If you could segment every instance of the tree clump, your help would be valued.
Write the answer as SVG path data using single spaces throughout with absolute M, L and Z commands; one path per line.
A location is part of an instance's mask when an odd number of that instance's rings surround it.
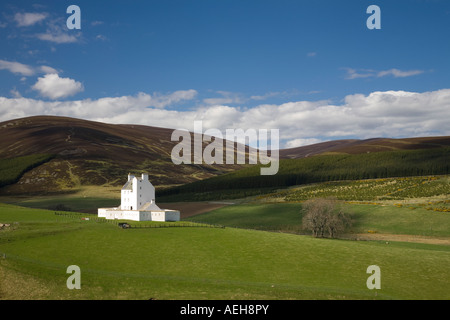
M 324 199 L 321 198 L 317 199 L 310 199 L 305 202 L 302 207 L 303 214 L 302 223 L 304 229 L 311 231 L 313 236 L 322 238 L 327 235 L 331 238 L 335 238 L 340 234 L 347 230 L 351 225 L 351 218 L 338 203 L 335 199 Z

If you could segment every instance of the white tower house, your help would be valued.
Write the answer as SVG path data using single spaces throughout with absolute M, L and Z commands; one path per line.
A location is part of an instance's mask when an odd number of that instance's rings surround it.
M 128 174 L 128 180 L 121 190 L 121 210 L 140 210 L 154 208 L 152 209 L 157 209 L 155 202 L 155 188 L 150 182 L 148 178 L 148 174 L 143 173 L 141 177 L 135 177 L 134 175 Z

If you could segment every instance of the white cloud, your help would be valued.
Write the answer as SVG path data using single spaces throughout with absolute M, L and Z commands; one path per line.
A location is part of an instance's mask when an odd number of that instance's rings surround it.
M 13 62 L 4 60 L 0 60 L 0 70 L 7 70 L 13 73 L 18 74 L 25 76 L 30 76 L 34 74 L 35 72 L 34 68 L 31 67 L 27 65 L 17 62 Z
M 245 100 L 242 96 L 241 94 L 232 92 L 224 91 L 215 91 L 222 97 L 203 99 L 203 102 L 208 105 L 213 105 L 230 104 L 243 103 Z
M 286 148 L 294 148 L 309 145 L 318 143 L 323 142 L 322 140 L 315 138 L 303 138 L 305 139 L 300 138 L 299 139 L 295 139 L 287 141 L 287 142 L 285 145 Z
M 291 147 L 329 140 L 346 138 L 401 137 L 444 135 L 450 135 L 450 88 L 434 91 L 420 93 L 399 91 L 374 92 L 368 95 L 356 94 L 346 96 L 342 104 L 337 105 L 327 101 L 301 101 L 278 104 L 262 104 L 253 108 L 243 108 L 221 105 L 204 106 L 188 110 L 170 110 L 162 108 L 178 102 L 194 98 L 198 92 L 194 90 L 178 91 L 166 95 L 141 93 L 134 96 L 108 97 L 95 100 L 88 99 L 71 101 L 45 101 L 18 97 L 14 99 L 0 97 L 0 121 L 39 114 L 67 116 L 110 123 L 124 123 L 193 130 L 194 120 L 203 120 L 203 129 L 217 128 L 223 132 L 227 129 L 279 129 L 282 147 Z
M 151 97 L 149 106 L 159 108 L 163 108 L 167 106 L 172 105 L 184 100 L 190 100 L 196 97 L 198 91 L 190 89 L 192 90 L 184 90 L 176 91 L 170 94 L 163 95 L 163 94 L 156 93 L 155 92 L 153 97 Z
M 344 68 L 347 70 L 347 74 L 346 79 L 354 79 L 361 78 L 374 77 L 375 75 L 373 70 L 360 70 L 358 71 L 354 69 L 350 68 Z M 362 73 L 363 72 L 365 73 Z
M 78 41 L 78 39 L 76 36 L 61 32 L 59 33 L 53 33 L 50 31 L 45 32 L 47 33 L 41 33 L 36 35 L 38 39 L 45 41 L 47 41 L 59 44 L 66 43 L 73 43 Z
M 63 98 L 74 95 L 84 90 L 83 86 L 81 83 L 69 78 L 61 78 L 57 73 L 50 73 L 52 74 L 47 74 L 42 77 L 39 77 L 37 82 L 32 87 L 33 90 L 39 91 L 42 96 L 47 97 L 51 99 L 56 99 Z
M 45 33 L 36 34 L 36 37 L 41 40 L 59 44 L 68 43 L 73 43 L 78 42 L 80 38 L 81 32 L 72 31 L 68 34 L 68 30 L 65 26 L 65 23 L 59 19 L 52 21 L 47 24 L 47 28 Z
M 108 39 L 107 37 L 101 34 L 99 34 L 94 38 L 97 40 L 103 41 L 107 41 Z
M 38 70 L 45 74 L 46 74 L 57 73 L 55 74 L 60 73 L 57 70 L 51 67 L 47 66 L 40 66 L 39 68 L 38 66 Z
M 60 15 L 56 16 L 48 13 L 17 13 L 13 16 L 15 21 L 19 27 L 33 26 L 39 23 L 43 22 L 45 33 L 42 29 L 35 33 L 36 28 L 22 30 L 23 32 L 27 32 L 26 37 L 31 36 L 40 40 L 58 44 L 73 43 L 81 41 L 81 31 L 67 30 L 65 17 Z M 29 34 L 29 32 L 33 32 L 33 34 Z
M 420 70 L 402 71 L 394 68 L 389 70 L 383 71 L 378 72 L 377 77 L 382 77 L 384 76 L 391 75 L 397 78 L 398 77 L 407 77 L 417 75 L 422 73 L 425 72 Z
M 19 27 L 24 27 L 33 25 L 45 19 L 48 15 L 45 13 L 16 13 L 14 17 L 14 19 Z
M 425 72 L 421 70 L 415 70 L 403 71 L 395 68 L 387 70 L 382 71 L 378 71 L 370 69 L 358 69 L 358 70 L 350 68 L 344 68 L 347 72 L 346 79 L 369 78 L 379 78 L 387 76 L 392 76 L 396 78 L 400 78 L 413 76 L 418 75 Z
M 250 97 L 250 99 L 255 100 L 265 100 L 273 97 L 278 96 L 283 93 L 277 92 L 269 92 L 263 95 L 255 95 Z
M 174 92 L 164 96 L 160 94 L 153 96 L 149 94 L 141 92 L 134 96 L 106 97 L 94 100 L 88 99 L 69 101 L 46 101 L 26 98 L 14 99 L 8 99 L 0 96 L 0 121 L 20 117 L 36 115 L 56 115 L 101 121 L 112 123 L 128 123 L 152 125 L 164 127 L 182 127 L 186 125 L 186 120 L 193 122 L 198 115 L 195 111 L 191 112 L 183 112 L 160 109 L 156 107 L 166 106 L 170 103 L 174 103 L 192 98 L 198 93 L 194 90 L 183 90 Z
M 15 74 L 18 74 L 24 76 L 31 76 L 37 73 L 57 73 L 59 72 L 55 69 L 49 66 L 43 66 L 35 67 L 24 64 L 17 62 L 13 62 L 4 60 L 0 60 L 0 70 L 7 70 Z
M 22 96 L 19 91 L 14 88 L 15 89 L 10 90 L 11 95 L 15 98 L 21 98 Z
M 163 99 L 163 95 L 159 95 L 155 102 L 150 94 L 140 93 L 135 96 L 107 97 L 94 100 L 89 99 L 69 101 L 46 101 L 26 98 L 10 99 L 4 97 L 0 97 L 0 121 L 21 117 L 36 115 L 56 115 L 73 117 L 107 122 L 112 123 L 128 123 L 152 125 L 164 127 L 178 127 L 182 128 L 194 121 L 198 115 L 195 111 L 189 112 L 182 112 L 148 107 L 159 103 L 163 100 L 168 101 L 173 101 L 174 96 L 188 98 L 195 94 L 194 90 L 189 90 L 185 91 L 179 91 L 169 94 L 167 99 Z
M 274 97 L 281 96 L 286 97 L 297 94 L 299 93 L 294 91 L 290 92 L 284 91 L 286 92 L 268 92 L 262 95 L 254 95 L 249 97 L 245 97 L 245 96 L 239 93 L 232 92 L 226 91 L 216 91 L 216 93 L 220 95 L 220 97 L 210 98 L 203 99 L 203 102 L 208 105 L 217 105 L 238 104 L 242 104 L 247 102 L 251 100 L 258 101 L 266 100 Z

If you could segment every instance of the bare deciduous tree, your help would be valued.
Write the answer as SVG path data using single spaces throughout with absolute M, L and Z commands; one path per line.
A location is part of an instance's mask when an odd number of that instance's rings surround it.
M 333 238 L 344 231 L 351 226 L 351 219 L 339 206 L 336 200 L 319 198 L 320 199 L 312 199 L 305 202 L 302 209 L 303 213 L 302 223 L 304 229 L 312 231 L 312 235 L 315 237 L 323 237 L 328 233 L 329 237 Z

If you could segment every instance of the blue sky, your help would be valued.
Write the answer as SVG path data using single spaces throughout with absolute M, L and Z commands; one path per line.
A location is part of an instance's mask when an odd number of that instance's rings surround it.
M 269 1 L 260 0 L 68 1 L 1 1 L 0 8 L 0 121 L 39 114 L 55 114 L 115 123 L 135 123 L 166 127 L 192 129 L 194 120 L 203 120 L 206 128 L 278 128 L 285 147 L 341 138 L 401 137 L 414 136 L 450 135 L 449 118 L 450 98 L 450 2 L 445 0 L 398 0 L 394 1 L 364 0 Z M 81 30 L 68 30 L 66 8 L 73 3 L 81 8 Z M 366 25 L 368 5 L 377 4 L 381 10 L 381 30 L 369 30 Z

